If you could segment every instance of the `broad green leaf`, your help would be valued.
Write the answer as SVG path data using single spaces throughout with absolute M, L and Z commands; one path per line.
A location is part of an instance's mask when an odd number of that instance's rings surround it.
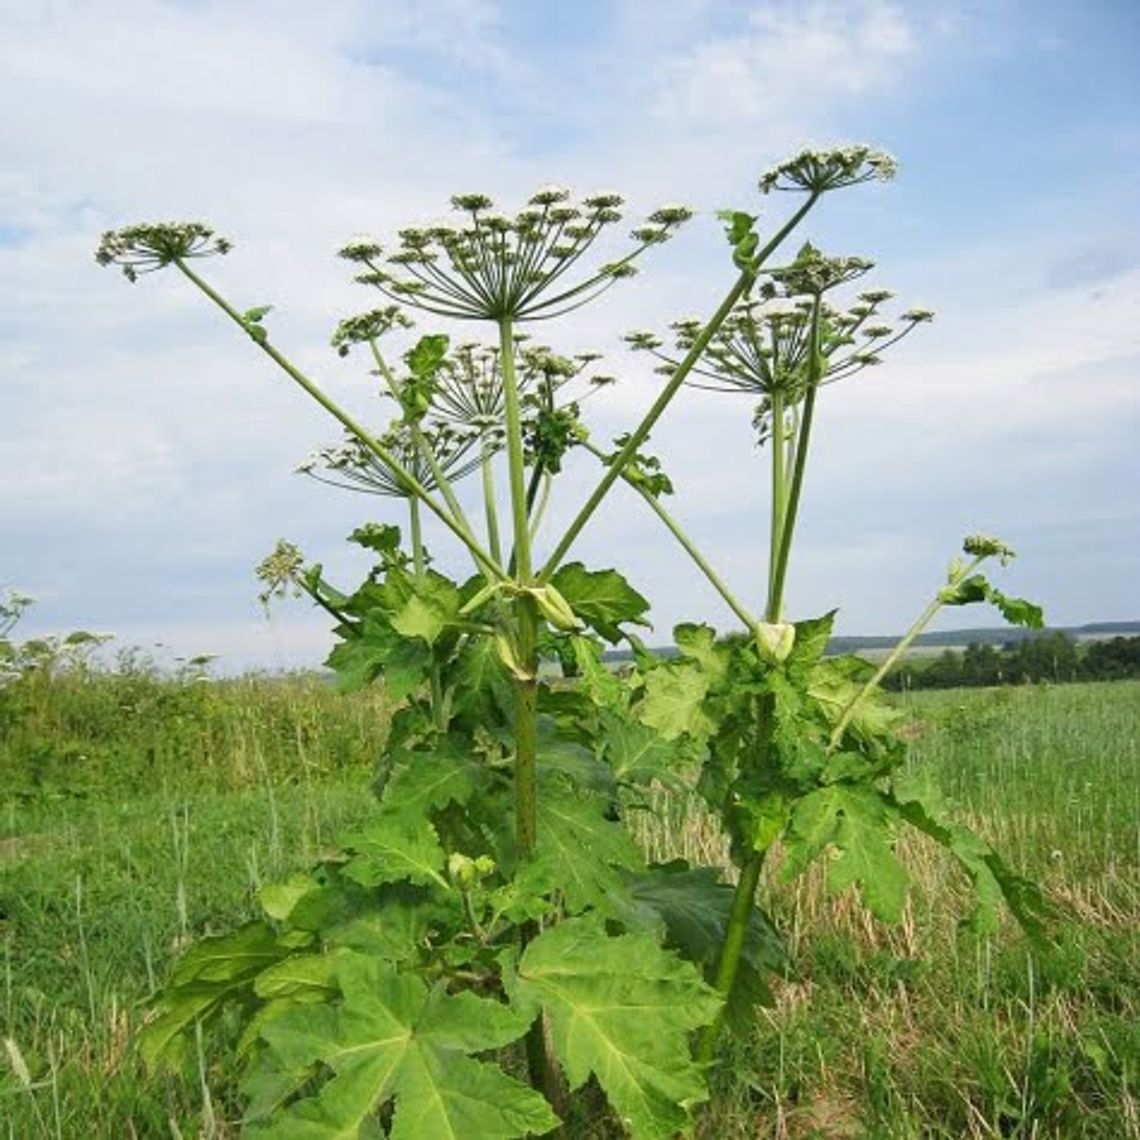
M 315 991 L 330 995 L 336 991 L 337 986 L 335 976 L 342 954 L 337 952 L 326 954 L 294 954 L 275 963 L 258 974 L 254 981 L 254 991 L 261 997 L 267 999 L 289 997 L 304 991 Z
M 613 772 L 607 764 L 599 760 L 589 748 L 561 737 L 548 717 L 540 718 L 538 753 L 538 764 L 543 773 L 560 773 L 579 789 L 602 796 L 605 803 L 612 802 L 618 791 Z
M 570 641 L 580 678 L 579 687 L 595 705 L 608 708 L 623 707 L 626 701 L 626 690 L 620 679 L 606 667 L 601 658 L 600 648 L 595 642 L 583 637 L 571 637 Z
M 452 714 L 471 727 L 501 723 L 514 723 L 515 688 L 496 650 L 493 639 L 486 637 L 471 637 L 462 644 L 445 677 L 445 685 L 452 690 Z
M 613 645 L 625 636 L 621 628 L 622 623 L 645 625 L 650 602 L 641 595 L 615 570 L 588 571 L 581 562 L 565 564 L 550 580 L 568 603 L 576 616 Z
M 698 662 L 709 679 L 710 686 L 715 685 L 724 675 L 728 666 L 728 654 L 724 648 L 716 644 L 716 634 L 712 627 L 705 624 L 684 623 L 675 627 L 673 633 L 675 644 L 682 655 Z
M 829 845 L 837 847 L 837 854 L 828 864 L 828 886 L 838 892 L 854 882 L 860 886 L 864 903 L 879 918 L 892 922 L 901 917 L 909 876 L 894 850 L 894 824 L 899 814 L 891 801 L 873 788 L 834 784 L 806 794 L 795 804 L 784 841 L 787 858 L 783 872 L 789 878 L 799 873 Z
M 698 664 L 691 660 L 678 660 L 662 664 L 648 673 L 644 679 L 644 692 L 634 711 L 641 722 L 658 730 L 666 740 L 675 740 L 685 734 L 698 739 L 708 736 L 714 726 L 703 706 L 709 687 L 709 678 Z
M 828 865 L 828 886 L 838 892 L 853 884 L 860 886 L 864 903 L 879 919 L 895 923 L 901 918 L 910 876 L 896 854 L 893 827 L 896 814 L 877 792 L 861 789 L 857 796 L 854 788 L 845 799 L 834 841 L 839 853 Z
M 689 1107 L 707 1098 L 703 1075 L 690 1056 L 688 1034 L 714 1019 L 721 1003 L 693 965 L 662 949 L 650 934 L 640 933 L 611 937 L 591 921 L 570 919 L 541 933 L 524 951 L 514 978 L 507 981 L 520 1001 L 543 1006 L 549 1016 L 556 1054 L 561 1061 L 572 1089 L 580 1088 L 593 1073 L 634 1140 L 666 1140 L 687 1126 Z
M 605 708 L 600 714 L 600 738 L 603 743 L 602 754 L 618 781 L 645 785 L 655 780 L 667 784 L 677 785 L 685 755 L 675 742 L 667 740 L 655 729 L 624 714 Z
M 355 852 L 354 857 L 345 865 L 344 874 L 364 887 L 406 881 L 414 883 L 435 883 L 447 890 L 450 886 L 443 874 L 446 863 L 446 854 L 440 844 L 434 827 L 426 818 L 418 820 L 385 814 L 360 830 L 344 838 L 343 842 Z
M 420 576 L 407 576 L 407 589 L 398 588 L 399 601 L 393 607 L 390 617 L 392 628 L 404 637 L 421 639 L 429 645 L 433 644 L 445 628 L 457 620 L 461 602 L 460 591 L 450 580 L 434 571 L 429 570 Z M 395 575 L 389 574 L 389 582 Z
M 557 774 L 542 780 L 538 809 L 538 849 L 533 859 L 521 867 L 516 877 L 536 895 L 560 890 L 568 909 L 575 914 L 593 906 L 608 912 L 612 907 L 612 898 L 626 890 L 617 868 L 632 870 L 645 865 L 641 851 L 621 823 L 607 817 L 608 802 L 605 797 L 571 786 Z
M 329 654 L 326 664 L 337 673 L 337 687 L 342 692 L 354 692 L 369 684 L 383 673 L 388 691 L 394 700 L 401 700 L 415 690 L 426 678 L 430 660 L 430 650 L 422 642 L 408 640 L 392 628 L 380 611 L 373 611 Z
M 264 884 L 258 892 L 258 899 L 267 916 L 280 922 L 288 919 L 296 904 L 302 897 L 321 887 L 320 881 L 307 871 L 296 873 L 283 882 Z
M 443 807 L 450 802 L 465 804 L 473 794 L 481 769 L 471 754 L 470 747 L 462 740 L 443 738 L 429 751 L 404 753 L 405 762 L 394 768 L 385 785 L 381 799 L 382 812 L 387 818 L 399 815 L 411 820 L 424 815 L 431 809 Z
M 1041 607 L 1025 599 L 1009 597 L 991 586 L 988 599 L 999 609 L 1006 621 L 1012 624 L 1032 629 L 1042 629 L 1044 625 L 1044 614 Z
M 836 611 L 832 610 L 819 618 L 795 622 L 795 638 L 792 650 L 785 663 L 785 670 L 790 680 L 802 686 L 824 654 L 831 636 Z
M 1054 910 L 1037 885 L 1012 871 L 986 841 L 952 820 L 940 791 L 921 775 L 903 772 L 895 775 L 892 781 L 892 797 L 902 817 L 952 853 L 968 876 L 974 888 L 975 907 L 969 921 L 971 926 L 978 931 L 992 933 L 997 927 L 1002 899 L 1025 932 L 1035 943 L 1043 944 L 1048 941 L 1047 924 Z
M 313 1096 L 297 1102 L 269 1124 L 251 1127 L 249 1135 L 260 1140 L 357 1140 L 374 1121 L 378 1108 L 395 1098 L 390 1140 L 502 1140 L 549 1131 L 559 1123 L 544 1099 L 535 1091 L 504 1074 L 494 1065 L 474 1060 L 467 1055 L 505 1046 L 525 1033 L 530 1020 L 506 1005 L 465 992 L 450 997 L 441 987 L 431 989 L 415 975 L 395 973 L 388 964 L 357 955 L 343 965 L 338 976 L 344 996 L 343 1005 L 299 1008 L 267 1025 L 263 1034 L 279 1067 L 289 1072 L 319 1063 L 335 1074 Z
M 190 949 L 176 965 L 172 979 L 157 1001 L 158 1015 L 144 1026 L 139 1037 L 140 1054 L 152 1073 L 162 1065 L 174 1065 L 181 1055 L 185 1036 L 198 1021 L 214 1017 L 228 1002 L 249 999 L 254 978 L 262 971 L 287 956 L 290 950 L 280 944 L 271 928 L 263 922 L 252 922 L 229 935 L 205 938 Z
M 395 556 L 399 550 L 401 535 L 399 527 L 387 524 L 369 523 L 355 529 L 348 537 L 348 541 L 379 554 L 387 561 Z
M 191 982 L 228 982 L 247 977 L 258 972 L 282 957 L 284 953 L 272 929 L 263 922 L 250 922 L 231 934 L 205 938 L 196 943 L 184 954 L 175 967 L 171 981 L 173 987 L 183 986 Z
M 325 943 L 359 951 L 370 956 L 392 962 L 406 962 L 414 957 L 431 932 L 453 927 L 460 921 L 461 903 L 453 891 L 444 896 L 437 890 L 400 882 L 367 891 L 369 906 L 361 907 L 347 918 L 323 931 Z

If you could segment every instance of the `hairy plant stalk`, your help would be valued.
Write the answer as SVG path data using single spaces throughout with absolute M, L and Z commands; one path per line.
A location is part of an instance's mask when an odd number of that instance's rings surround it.
M 876 688 L 945 604 L 940 595 L 936 595 L 880 665 L 873 675 L 845 707 L 829 738 L 829 750 L 835 750 L 859 706 Z M 958 581 L 968 578 L 985 559 L 987 555 L 978 555 L 956 575 Z
M 418 423 L 412 420 L 407 421 L 413 443 L 426 464 L 448 508 L 457 522 L 470 534 L 474 532 L 455 494 L 450 480 Z M 394 399 L 399 402 L 401 385 L 381 353 L 375 340 L 370 340 L 369 344 L 374 360 Z
M 749 631 L 755 629 L 757 620 L 738 599 L 678 523 L 657 498 L 627 472 L 622 477 L 650 507 L 697 566 L 728 607 Z M 604 452 L 587 441 L 582 445 L 598 458 L 605 460 Z
M 779 541 L 769 593 L 767 621 L 778 622 L 783 605 L 783 595 L 809 448 L 816 396 L 826 363 L 820 350 L 822 315 L 822 297 L 816 296 L 811 319 L 807 385 L 802 414 L 793 443 L 794 453 L 794 466 L 782 513 Z
M 820 351 L 822 300 L 817 295 L 812 312 L 807 384 L 802 414 L 791 442 L 794 458 L 790 486 L 784 487 L 785 457 L 774 449 L 773 470 L 773 517 L 772 540 L 778 544 L 769 556 L 773 568 L 765 617 L 768 622 L 779 622 L 783 604 L 783 593 L 806 464 L 816 395 L 825 362 Z M 715 987 L 727 1003 L 738 977 L 745 941 L 767 848 L 752 853 L 743 866 L 736 886 L 728 925 L 718 960 Z M 697 1060 L 712 1062 L 724 1018 L 723 1014 L 702 1031 L 698 1044 Z M 773 445 L 783 432 L 783 424 L 773 419 Z
M 516 674 L 515 780 L 516 836 L 519 859 L 524 860 L 533 855 L 537 847 L 538 636 L 539 620 L 535 598 L 521 594 L 513 602 L 515 651 L 522 674 Z M 515 365 L 512 321 L 506 316 L 499 323 L 509 481 L 513 531 L 513 550 L 510 562 L 519 585 L 530 586 L 533 578 L 527 496 L 522 436 L 520 401 Z M 564 1113 L 568 1095 L 552 1049 L 546 1015 L 540 1014 L 527 1034 L 526 1048 L 530 1081 L 556 1109 L 561 1105 Z M 539 934 L 538 924 L 526 923 L 519 933 L 523 947 Z
M 484 550 L 473 536 L 401 463 L 360 424 L 271 344 L 266 340 L 254 338 L 256 345 L 311 397 L 386 465 L 463 544 L 485 572 L 496 580 L 504 580 L 507 576 L 501 565 Z M 243 316 L 207 283 L 181 260 L 175 259 L 172 263 L 218 307 L 248 334 L 249 327 Z
M 414 573 L 418 577 L 423 577 L 426 571 L 426 560 L 422 532 L 422 522 L 419 500 L 411 496 L 408 500 L 409 516 L 409 525 L 412 548 Z M 430 669 L 430 701 L 432 717 L 437 727 L 444 730 L 447 726 L 444 704 L 441 671 L 439 662 L 433 659 Z
M 481 461 L 480 465 L 488 546 L 492 558 L 497 565 L 502 563 L 501 546 L 492 460 L 494 455 L 494 449 L 488 437 L 484 436 L 481 445 Z
M 755 853 L 742 869 L 732 903 L 728 923 L 713 985 L 725 1000 L 725 1004 L 714 1021 L 704 1027 L 699 1036 L 696 1051 L 696 1060 L 706 1065 L 713 1060 L 718 1039 L 724 1024 L 728 1000 L 736 981 L 766 850 Z
M 798 225 L 819 198 L 818 193 L 811 193 L 805 202 L 758 253 L 747 268 L 742 270 L 738 279 L 677 368 L 639 425 L 633 432 L 564 534 L 538 575 L 539 582 L 545 582 L 556 572 L 569 549 L 646 439 L 685 381 L 708 345 L 736 304 L 752 287 L 759 269 L 771 254 Z

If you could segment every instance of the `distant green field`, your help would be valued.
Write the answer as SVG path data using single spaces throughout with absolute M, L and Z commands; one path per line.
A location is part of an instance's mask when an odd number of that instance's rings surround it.
M 867 918 L 851 897 L 827 898 L 817 876 L 763 888 L 798 962 L 796 974 L 778 982 L 776 1008 L 763 1011 L 749 1040 L 736 1044 L 700 1133 L 704 1140 L 764 1137 L 1083 1137 L 1110 1140 L 1140 1136 L 1140 759 L 1140 683 L 909 694 L 911 763 L 931 769 L 969 818 L 1027 874 L 1040 880 L 1063 911 L 1054 950 L 1033 957 L 1012 929 L 984 942 L 958 930 L 962 886 L 941 856 L 909 844 L 918 886 L 901 925 L 888 929 Z M 236 1137 L 239 1106 L 224 1053 L 205 1038 L 180 1079 L 146 1077 L 130 1046 L 150 993 L 188 938 L 230 927 L 252 913 L 257 886 L 309 860 L 369 811 L 368 783 L 388 718 L 382 695 L 339 698 L 325 685 L 307 680 L 179 684 L 140 677 L 44 687 L 1 711 L 0 917 L 5 969 L 0 1114 L 7 1138 Z M 723 858 L 723 844 L 695 800 L 663 796 L 663 823 L 631 812 L 631 825 L 653 857 Z

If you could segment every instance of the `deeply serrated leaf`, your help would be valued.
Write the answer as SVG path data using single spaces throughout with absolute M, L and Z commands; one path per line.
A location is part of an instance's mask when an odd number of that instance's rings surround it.
M 266 923 L 252 922 L 229 935 L 203 939 L 188 951 L 176 966 L 171 980 L 157 1003 L 158 1014 L 143 1027 L 139 1039 L 140 1054 L 148 1068 L 153 1071 L 162 1065 L 174 1063 L 181 1054 L 184 1037 L 197 1022 L 214 1017 L 226 1003 L 249 997 L 255 976 L 289 954 Z
M 472 756 L 469 746 L 461 740 L 446 738 L 435 744 L 431 751 L 407 753 L 405 763 L 394 769 L 385 786 L 382 798 L 384 815 L 400 815 L 410 818 L 425 814 L 431 809 L 442 807 L 451 802 L 465 804 L 472 794 L 481 769 Z
M 446 856 L 433 826 L 425 819 L 417 820 L 396 816 L 384 815 L 343 840 L 356 853 L 344 867 L 344 875 L 365 887 L 407 880 L 413 883 L 435 883 L 447 890 L 449 885 L 443 874 L 446 863 Z
M 613 896 L 626 890 L 618 869 L 639 869 L 644 863 L 640 849 L 620 822 L 607 817 L 608 802 L 604 797 L 569 785 L 558 776 L 542 781 L 538 810 L 538 848 L 533 858 L 520 869 L 518 876 L 536 895 L 560 890 L 571 913 L 578 913 L 592 906 L 609 911 Z
M 887 921 L 897 921 L 901 914 L 909 876 L 894 850 L 894 824 L 897 813 L 891 801 L 873 788 L 835 783 L 807 794 L 796 803 L 785 837 L 786 858 L 784 870 L 786 878 L 798 874 L 830 844 L 838 849 L 828 866 L 828 885 L 837 891 L 856 883 L 861 887 L 864 902 L 877 916 Z
M 403 595 L 393 607 L 390 617 L 392 628 L 404 637 L 420 639 L 429 645 L 433 644 L 446 627 L 457 620 L 461 602 L 460 590 L 448 579 L 434 571 L 429 570 L 421 575 L 407 577 L 406 586 L 402 583 L 398 590 Z
M 705 624 L 684 623 L 675 627 L 673 633 L 675 644 L 682 655 L 698 662 L 708 679 L 711 686 L 722 678 L 727 670 L 729 654 L 724 647 L 717 644 L 715 629 Z
M 975 897 L 975 907 L 969 923 L 980 932 L 991 933 L 997 929 L 1000 905 L 1003 900 L 1021 927 L 1032 940 L 1040 944 L 1048 941 L 1047 923 L 1054 911 L 1038 886 L 1014 872 L 984 839 L 952 820 L 940 791 L 919 775 L 899 772 L 892 781 L 892 796 L 903 818 L 933 839 L 953 854 L 971 881 Z
M 700 739 L 712 732 L 713 724 L 703 707 L 709 686 L 709 678 L 696 662 L 689 660 L 678 660 L 663 664 L 649 672 L 644 679 L 644 692 L 634 711 L 641 722 L 656 729 L 667 740 L 674 740 L 686 735 Z
M 551 580 L 570 606 L 576 616 L 612 644 L 617 643 L 625 635 L 620 627 L 624 623 L 647 625 L 646 616 L 650 603 L 640 594 L 615 570 L 588 571 L 582 563 L 575 562 L 562 566 Z
M 610 937 L 593 922 L 571 919 L 542 933 L 525 950 L 512 983 L 520 999 L 541 1005 L 549 1016 L 555 1049 L 573 1089 L 581 1086 L 593 1073 L 634 1140 L 667 1140 L 688 1124 L 688 1108 L 708 1097 L 701 1070 L 690 1058 L 688 1034 L 713 1020 L 721 1004 L 691 964 L 662 949 L 651 935 L 642 933 Z
M 490 1064 L 472 1060 L 467 1054 L 502 1047 L 525 1033 L 529 1019 L 501 1004 L 466 992 L 450 997 L 441 988 L 430 989 L 415 975 L 395 973 L 388 965 L 357 955 L 341 968 L 339 980 L 345 996 L 342 1006 L 298 1009 L 267 1026 L 264 1035 L 280 1066 L 287 1070 L 320 1063 L 336 1074 L 315 1095 L 292 1106 L 271 1124 L 249 1132 L 260 1140 L 354 1140 L 380 1107 L 394 1098 L 391 1140 L 470 1140 L 474 1137 L 501 1140 L 548 1131 L 559 1123 L 543 1097 Z
M 620 679 L 603 664 L 599 647 L 595 642 L 583 637 L 571 637 L 570 642 L 580 679 L 578 685 L 595 705 L 610 708 L 624 706 L 626 699 L 626 690 Z
M 785 662 L 785 669 L 789 678 L 802 686 L 825 652 L 830 639 L 836 612 L 832 610 L 819 618 L 795 622 L 795 637 L 792 650 Z
M 665 784 L 677 784 L 680 778 L 684 754 L 677 744 L 666 739 L 655 729 L 625 714 L 606 709 L 600 713 L 599 718 L 603 755 L 617 780 L 629 783 L 648 784 L 655 780 Z

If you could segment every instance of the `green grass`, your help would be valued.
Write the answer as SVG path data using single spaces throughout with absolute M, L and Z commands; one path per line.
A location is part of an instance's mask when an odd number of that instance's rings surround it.
M 1055 949 L 1032 957 L 1014 930 L 984 941 L 957 930 L 965 899 L 954 869 L 923 843 L 907 842 L 917 886 L 902 923 L 889 929 L 868 919 L 851 897 L 828 898 L 815 874 L 785 885 L 774 869 L 763 895 L 791 941 L 797 970 L 777 984 L 777 1005 L 760 1013 L 751 1039 L 733 1044 L 699 1133 L 704 1140 L 763 1137 L 1085 1137 L 1112 1140 L 1139 1136 L 1140 877 L 1137 740 L 1140 735 L 1140 684 L 921 693 L 907 698 L 913 762 L 931 769 L 968 817 L 1024 872 L 1040 880 L 1064 912 Z M 0 912 L 4 973 L 0 1068 L 0 1138 L 234 1137 L 239 1105 L 224 1052 L 205 1041 L 182 1079 L 146 1077 L 131 1048 L 145 1000 L 188 938 L 229 928 L 254 912 L 257 885 L 305 863 L 369 810 L 368 783 L 387 717 L 376 697 L 344 699 L 306 680 L 173 684 L 137 679 L 46 686 L 0 724 L 0 760 L 6 799 L 0 813 Z M 724 846 L 695 802 L 663 798 L 661 820 L 635 824 L 651 854 L 719 858 Z

